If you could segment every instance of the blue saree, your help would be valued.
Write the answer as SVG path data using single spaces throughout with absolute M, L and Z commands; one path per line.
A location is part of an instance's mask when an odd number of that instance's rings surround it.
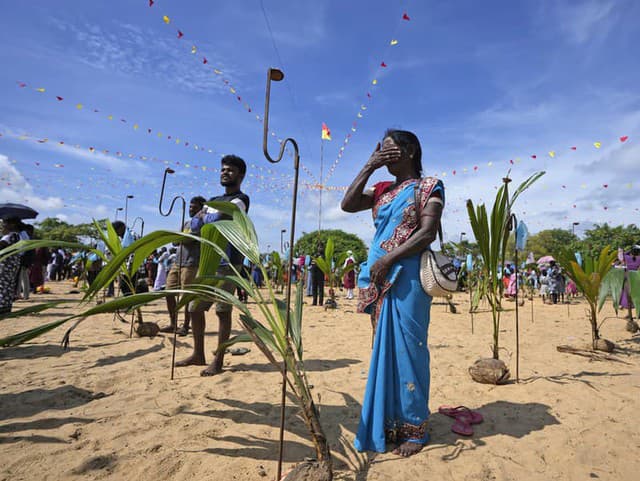
M 360 451 L 386 452 L 386 442 L 402 443 L 408 441 L 426 445 L 428 439 L 426 424 L 429 414 L 428 406 L 430 374 L 427 334 L 430 317 L 431 298 L 422 289 L 419 278 L 420 254 L 403 258 L 392 266 L 383 285 L 378 287 L 370 282 L 370 267 L 381 257 L 408 239 L 418 226 L 415 199 L 419 199 L 421 212 L 430 196 L 438 190 L 444 202 L 444 188 L 441 182 L 433 178 L 423 178 L 416 188 L 417 179 L 407 180 L 374 201 L 373 216 L 376 230 L 367 261 L 362 264 L 358 280 L 359 294 L 358 311 L 371 314 L 375 330 L 375 335 L 367 384 L 363 402 L 360 422 L 354 445 Z

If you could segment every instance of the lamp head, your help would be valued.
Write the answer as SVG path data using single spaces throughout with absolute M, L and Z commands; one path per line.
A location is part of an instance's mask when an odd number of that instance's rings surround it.
M 282 81 L 284 77 L 284 73 L 280 70 L 275 68 L 269 68 L 268 75 L 269 80 L 274 81 Z
M 123 207 L 119 207 L 115 210 L 120 211 L 124 210 L 124 208 Z
M 174 170 L 169 167 L 168 167 L 165 169 L 165 173 L 168 174 L 174 174 L 175 172 L 175 170 Z
M 127 199 L 132 199 L 135 197 L 132 195 L 127 195 Z

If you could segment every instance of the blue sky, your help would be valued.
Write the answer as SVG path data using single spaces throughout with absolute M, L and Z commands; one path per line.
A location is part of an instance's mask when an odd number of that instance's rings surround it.
M 289 229 L 292 169 L 291 156 L 272 166 L 262 157 L 262 123 L 266 70 L 270 65 L 284 69 L 286 79 L 272 87 L 271 152 L 276 154 L 277 138 L 294 137 L 300 145 L 302 165 L 297 233 L 313 231 L 318 225 L 320 162 L 320 123 L 329 125 L 333 140 L 324 144 L 322 227 L 340 228 L 370 240 L 373 232 L 369 212 L 351 216 L 338 209 L 342 191 L 362 166 L 388 126 L 414 130 L 422 141 L 424 173 L 441 177 L 446 185 L 445 237 L 456 242 L 464 231 L 471 238 L 464 200 L 491 201 L 500 180 L 510 167 L 515 183 L 539 169 L 548 173 L 518 201 L 515 212 L 534 231 L 578 223 L 577 234 L 595 223 L 639 223 L 640 160 L 640 67 L 632 46 L 640 44 L 640 3 L 633 1 L 364 1 L 248 1 L 157 0 L 150 9 L 148 0 L 58 1 L 37 0 L 29 2 L 2 2 L 0 33 L 0 201 L 26 202 L 40 211 L 41 217 L 56 216 L 73 223 L 114 215 L 129 193 L 128 220 L 144 217 L 145 229 L 178 228 L 179 216 L 159 217 L 158 204 L 163 171 L 169 165 L 177 171 L 168 181 L 167 194 L 209 197 L 221 193 L 217 170 L 221 154 L 236 153 L 250 164 L 244 188 L 252 199 L 250 215 L 258 228 L 262 249 L 279 247 L 281 229 Z M 379 171 L 371 182 L 386 179 L 387 173 Z

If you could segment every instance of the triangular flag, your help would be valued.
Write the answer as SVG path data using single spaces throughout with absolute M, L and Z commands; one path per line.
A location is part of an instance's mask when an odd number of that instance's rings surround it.
M 179 38 L 179 39 L 183 37 L 184 36 L 183 31 L 182 33 L 179 29 L 177 33 L 177 38 Z
M 397 45 L 398 44 L 398 40 L 393 39 L 392 41 L 391 39 L 390 45 L 393 46 Z
M 169 24 L 170 22 L 170 18 L 168 16 L 164 15 L 163 18 L 163 20 L 165 24 Z
M 376 80 L 378 79 L 374 79 L 372 82 L 373 85 L 376 85 L 378 81 Z
M 553 151 L 549 151 L 549 156 L 552 158 L 556 157 L 555 156 L 555 152 Z
M 79 110 L 83 108 L 83 105 L 79 103 L 76 105 L 77 110 L 78 109 Z
M 593 144 L 595 148 L 599 149 L 601 146 L 602 145 L 601 142 L 594 142 L 594 144 Z
M 197 49 L 195 45 L 193 45 L 191 49 L 191 53 L 194 54 L 197 52 Z
M 410 19 L 410 18 L 406 12 L 404 12 L 402 18 L 404 20 L 409 21 Z
M 624 135 L 626 136 L 622 136 L 619 138 L 620 142 L 626 142 L 628 140 L 628 136 Z
M 45 92 L 45 88 L 36 88 L 35 90 L 42 93 L 43 92 Z
M 63 99 L 64 98 L 60 96 L 56 96 L 56 98 L 58 101 L 62 101 Z
M 383 60 L 380 65 L 380 67 L 386 68 L 387 66 L 385 62 Z
M 203 57 L 203 64 L 207 64 L 208 62 L 209 61 L 205 58 L 207 57 Z

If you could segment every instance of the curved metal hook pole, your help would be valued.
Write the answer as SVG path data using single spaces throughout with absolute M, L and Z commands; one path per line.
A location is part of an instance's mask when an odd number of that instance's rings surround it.
M 134 220 L 131 227 L 131 230 L 134 231 L 134 228 L 138 219 L 141 221 L 141 229 L 140 236 L 142 237 L 144 234 L 144 225 L 145 223 L 143 218 L 139 216 L 134 219 Z
M 185 218 L 186 202 L 183 196 L 173 196 L 169 209 L 166 213 L 163 213 L 162 208 L 167 175 L 176 172 L 172 169 L 167 167 L 164 172 L 159 204 L 158 206 L 160 215 L 167 218 L 172 212 L 175 204 L 178 200 L 182 200 L 182 207 L 180 229 L 181 231 L 183 229 Z M 174 323 L 173 342 L 171 368 L 171 374 L 170 379 L 174 380 L 175 357 L 177 338 L 177 312 L 176 315 L 176 322 Z M 182 256 L 178 256 L 179 273 L 181 271 L 182 265 Z
M 268 151 L 268 140 L 269 130 L 268 126 L 269 118 L 270 91 L 271 81 L 280 81 L 284 78 L 284 74 L 280 70 L 269 68 L 267 74 L 266 94 L 265 103 L 265 110 L 263 122 L 263 152 L 266 159 L 272 163 L 277 163 L 282 160 L 286 146 L 288 142 L 292 144 L 294 151 L 294 177 L 293 194 L 289 242 L 291 249 L 294 244 L 299 171 L 299 150 L 297 142 L 292 138 L 285 139 L 280 145 L 280 150 L 277 158 L 273 160 Z M 282 386 L 280 430 L 279 439 L 279 453 L 276 479 L 281 479 L 283 456 L 286 395 L 286 386 L 287 366 L 286 362 L 283 362 L 283 379 Z M 293 260 L 293 254 L 290 250 L 287 262 L 288 270 L 288 276 L 286 290 L 286 308 L 285 335 L 289 338 L 290 328 L 291 279 L 291 272 Z

